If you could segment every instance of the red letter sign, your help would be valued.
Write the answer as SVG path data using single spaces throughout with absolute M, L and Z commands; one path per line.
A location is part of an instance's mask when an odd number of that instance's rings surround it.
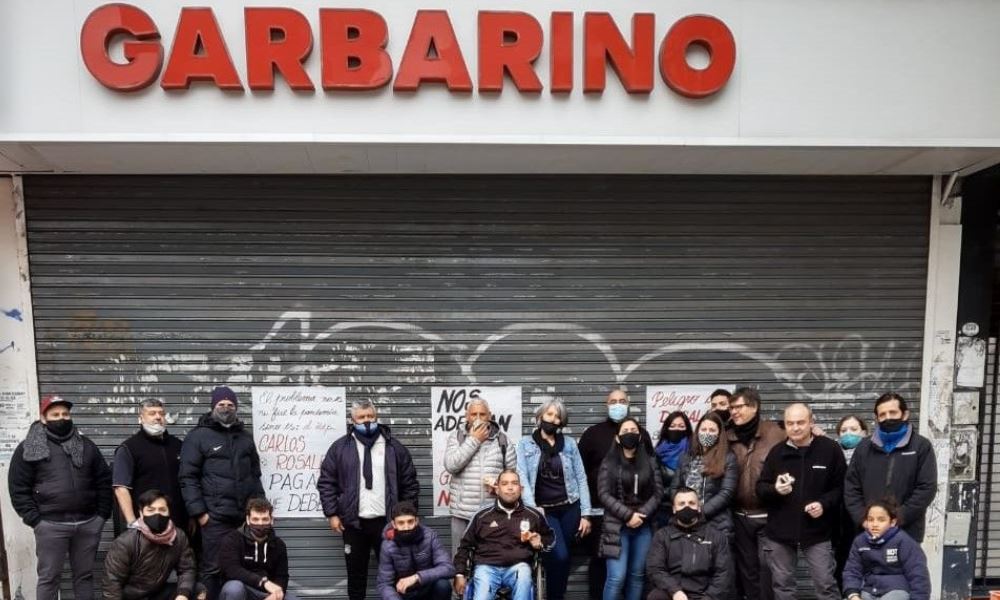
M 626 90 L 630 93 L 650 93 L 653 88 L 653 73 L 654 15 L 647 13 L 638 13 L 633 16 L 632 25 L 632 35 L 634 49 L 627 44 L 609 13 L 589 13 L 584 14 L 584 45 L 585 49 L 584 84 L 584 91 L 588 93 L 603 91 L 605 87 L 605 72 L 608 59 Z
M 542 28 L 535 18 L 523 12 L 502 12 L 480 11 L 478 19 L 478 32 L 479 50 L 478 61 L 479 91 L 498 92 L 502 90 L 504 73 L 506 71 L 519 91 L 537 93 L 542 90 L 542 85 L 532 65 L 541 53 L 543 38 Z
M 274 71 L 281 73 L 293 90 L 312 91 L 314 87 L 303 66 L 312 49 L 312 33 L 308 20 L 300 12 L 287 8 L 245 8 L 246 51 L 248 84 L 251 90 L 274 90 Z
M 447 12 L 440 10 L 422 10 L 417 12 L 407 45 L 405 49 L 394 85 L 394 91 L 416 91 L 422 82 L 446 83 L 448 90 L 467 92 L 472 91 L 472 82 Z
M 692 15 L 675 22 L 662 42 L 659 59 L 661 76 L 670 88 L 679 94 L 691 98 L 702 98 L 718 92 L 727 82 L 731 75 L 735 64 L 736 46 L 731 32 L 725 24 L 715 17 L 704 15 Z M 693 44 L 701 45 L 710 55 L 710 64 L 704 69 L 694 69 L 686 62 L 686 49 Z
M 81 33 L 81 53 L 85 66 L 95 79 L 108 88 L 117 91 L 136 91 L 149 86 L 157 77 L 162 65 L 163 53 L 158 30 L 149 15 L 137 7 L 125 4 L 107 4 L 96 9 L 89 15 L 83 25 Z M 113 37 L 122 34 L 129 35 L 134 39 L 124 42 L 123 49 L 127 64 L 120 64 L 111 60 L 108 47 Z
M 374 11 L 359 9 L 320 9 L 320 22 L 322 53 L 322 85 L 325 90 L 357 90 L 376 89 L 387 84 L 392 76 L 392 61 L 385 49 L 388 42 L 388 30 L 384 18 Z
M 551 16 L 550 47 L 550 88 L 553 93 L 567 93 L 572 91 L 573 83 L 573 66 L 574 62 L 573 55 L 573 14 L 569 12 L 553 12 Z
M 244 90 L 242 86 L 211 8 L 182 8 L 170 55 L 161 83 L 163 89 L 188 89 L 192 81 L 213 81 L 220 89 L 231 90 Z

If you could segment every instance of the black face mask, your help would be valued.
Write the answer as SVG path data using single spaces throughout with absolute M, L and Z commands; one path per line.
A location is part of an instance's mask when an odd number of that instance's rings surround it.
M 252 525 L 248 524 L 247 527 L 253 536 L 259 539 L 264 539 L 270 536 L 272 529 L 272 525 Z
M 727 409 L 719 409 L 714 412 L 722 419 L 723 423 L 727 423 L 730 421 L 731 415 L 730 411 Z
M 683 430 L 668 430 L 666 433 L 666 439 L 668 442 L 676 444 L 686 437 L 687 437 L 687 432 Z
M 630 450 L 634 450 L 638 447 L 640 440 L 640 434 L 635 432 L 629 432 L 631 433 L 626 433 L 619 436 L 620 442 L 623 448 Z
M 559 431 L 560 426 L 554 423 L 549 422 L 545 421 L 540 421 L 540 428 L 545 434 L 549 435 L 553 435 Z
M 143 516 L 143 521 L 153 534 L 159 534 L 165 531 L 170 521 L 169 517 L 161 514 L 152 514 L 154 515 Z
M 880 429 L 887 433 L 893 433 L 897 432 L 902 428 L 905 423 L 902 419 L 887 419 L 880 422 L 879 425 Z
M 53 434 L 59 437 L 62 437 L 70 433 L 73 427 L 73 423 L 72 419 L 65 419 L 63 420 L 54 420 L 46 422 L 46 428 Z
M 393 540 L 398 544 L 409 545 L 415 543 L 419 535 L 419 530 L 416 528 L 404 531 L 396 529 Z
M 679 525 L 690 527 L 697 523 L 700 512 L 689 506 L 683 508 L 675 513 L 676 520 Z

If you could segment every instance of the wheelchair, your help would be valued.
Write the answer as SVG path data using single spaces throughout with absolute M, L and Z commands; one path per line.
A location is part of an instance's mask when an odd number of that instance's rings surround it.
M 531 567 L 532 573 L 532 587 L 533 591 L 532 596 L 534 600 L 545 600 L 545 583 L 544 570 L 539 552 L 533 554 Z M 469 574 L 462 600 L 472 600 L 474 591 L 474 580 L 473 576 L 475 567 L 474 561 L 470 561 L 469 567 L 466 572 Z M 507 586 L 503 586 L 498 589 L 496 594 L 492 600 L 511 600 L 513 595 L 513 590 Z

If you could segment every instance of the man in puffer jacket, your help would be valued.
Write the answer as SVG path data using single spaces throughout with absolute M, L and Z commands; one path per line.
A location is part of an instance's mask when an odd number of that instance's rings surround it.
M 133 521 L 128 529 L 112 542 L 105 560 L 104 600 L 185 600 L 204 599 L 204 590 L 196 581 L 195 559 L 186 534 L 172 523 L 168 496 L 157 489 L 150 489 L 139 495 L 136 501 L 137 520 Z M 168 582 L 168 577 L 176 571 L 178 577 L 175 583 Z
M 298 600 L 297 596 L 288 591 L 289 579 L 287 550 L 284 542 L 273 531 L 273 506 L 266 498 L 256 497 L 247 502 L 246 520 L 240 527 L 230 533 L 222 540 L 218 560 L 222 576 L 226 581 L 221 590 L 220 600 Z
M 71 418 L 72 403 L 57 396 L 43 398 L 40 408 L 40 420 L 32 424 L 24 441 L 17 446 L 11 460 L 8 477 L 10 497 L 14 508 L 25 524 L 34 529 L 37 557 L 37 580 L 36 597 L 40 600 L 55 600 L 58 595 L 61 573 L 68 553 L 73 573 L 74 597 L 80 600 L 93 600 L 93 567 L 103 526 L 112 511 L 111 471 L 95 443 L 77 430 Z
M 249 498 L 265 495 L 261 482 L 260 459 L 251 434 L 237 416 L 238 401 L 235 392 L 227 387 L 217 387 L 212 394 L 212 410 L 201 417 L 197 427 L 187 434 L 182 446 L 179 479 L 182 493 L 189 516 L 197 519 L 202 535 L 202 549 L 200 569 L 201 580 L 208 590 L 209 598 L 213 600 L 217 597 L 220 584 L 217 558 L 221 539 L 241 525 L 244 519 L 244 509 Z
M 506 469 L 514 469 L 516 465 L 515 449 L 492 417 L 487 401 L 481 397 L 470 401 L 466 408 L 465 423 L 449 435 L 445 452 L 444 467 L 450 476 L 449 506 L 451 517 L 451 531 L 452 553 L 457 552 L 459 544 L 472 516 L 485 505 L 495 501 L 495 488 L 486 483 L 495 481 L 500 472 Z
M 455 568 L 439 537 L 435 531 L 420 524 L 416 507 L 407 500 L 396 505 L 392 513 L 392 523 L 384 532 L 380 555 L 377 587 L 381 600 L 449 600 L 451 596 L 451 584 L 449 580 L 454 576 Z

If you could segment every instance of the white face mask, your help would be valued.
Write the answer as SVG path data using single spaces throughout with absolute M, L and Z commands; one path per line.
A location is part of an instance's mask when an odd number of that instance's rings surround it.
M 143 430 L 148 434 L 152 436 L 158 436 L 163 434 L 166 429 L 166 425 L 156 424 L 147 424 L 143 423 L 142 426 Z

